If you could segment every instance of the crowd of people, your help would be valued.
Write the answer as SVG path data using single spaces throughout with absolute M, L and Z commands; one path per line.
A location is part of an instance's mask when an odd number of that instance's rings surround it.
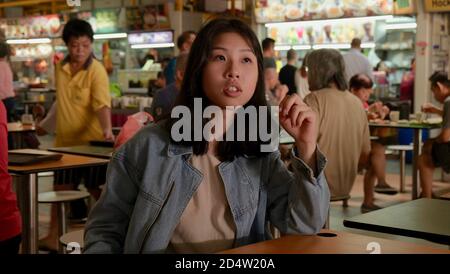
M 261 44 L 249 26 L 239 20 L 218 18 L 210 21 L 197 33 L 190 31 L 183 33 L 177 41 L 180 54 L 169 62 L 162 76 L 166 86 L 155 93 L 150 112 L 156 122 L 139 130 L 113 153 L 108 168 L 80 169 L 73 172 L 56 171 L 54 178 L 54 190 L 76 189 L 82 181 L 97 201 L 88 218 L 85 229 L 85 253 L 210 253 L 269 239 L 275 236 L 268 227 L 273 226 L 282 234 L 315 234 L 323 228 L 329 211 L 330 199 L 350 195 L 357 173 L 364 170 L 364 199 L 360 211 L 365 212 L 380 209 L 374 202 L 374 192 L 394 195 L 398 192 L 386 182 L 386 160 L 384 139 L 370 140 L 369 120 L 386 119 L 390 110 L 380 102 L 368 103 L 373 90 L 372 68 L 361 50 L 361 40 L 353 39 L 350 52 L 344 54 L 332 49 L 313 50 L 306 55 L 300 68 L 296 68 L 297 54 L 294 50 L 287 51 L 287 64 L 278 72 L 275 59 L 275 41 L 268 37 Z M 56 66 L 56 101 L 54 114 L 56 118 L 56 146 L 70 146 L 87 144 L 92 140 L 114 141 L 111 124 L 111 100 L 107 73 L 102 65 L 92 55 L 93 32 L 91 26 L 83 20 L 73 19 L 66 24 L 62 35 L 68 49 L 68 56 Z M 181 119 L 170 113 L 176 107 L 203 113 L 208 106 L 219 109 L 226 127 L 219 127 L 218 119 L 190 119 L 191 125 L 212 126 L 221 134 L 240 130 L 249 137 L 254 129 L 248 122 L 245 127 L 236 128 L 236 113 L 228 111 L 227 106 L 246 107 L 279 106 L 279 113 L 270 113 L 278 117 L 281 126 L 294 140 L 292 146 L 281 145 L 274 152 L 262 152 L 260 148 L 265 142 L 259 134 L 255 140 L 247 141 L 196 139 L 193 133 L 187 132 L 187 139 L 177 140 L 173 138 L 173 129 Z M 437 72 L 429 78 L 434 98 L 445 105 L 443 109 L 426 103 L 422 110 L 443 116 L 442 130 L 439 136 L 426 142 L 419 162 L 421 197 L 432 197 L 432 173 L 438 166 L 450 173 L 450 81 L 446 74 Z M 6 108 L 0 103 L 0 253 L 17 253 L 20 244 L 21 220 L 7 167 L 7 123 L 12 92 L 1 89 L 0 94 Z M 56 210 L 52 208 L 50 234 L 39 243 L 42 248 L 57 250 Z M 8 51 L 0 42 L 0 83 L 7 81 L 9 65 L 3 60 Z M 196 99 L 202 99 L 202 110 L 194 110 Z M 261 119 L 259 112 L 255 119 Z

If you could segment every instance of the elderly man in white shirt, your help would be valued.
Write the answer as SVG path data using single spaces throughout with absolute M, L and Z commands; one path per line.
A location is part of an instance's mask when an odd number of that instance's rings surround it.
M 351 43 L 351 48 L 348 53 L 343 55 L 345 64 L 347 83 L 351 78 L 351 77 L 357 74 L 364 74 L 368 76 L 374 81 L 372 70 L 373 71 L 372 67 L 367 57 L 361 53 L 361 40 L 358 38 L 354 38 Z

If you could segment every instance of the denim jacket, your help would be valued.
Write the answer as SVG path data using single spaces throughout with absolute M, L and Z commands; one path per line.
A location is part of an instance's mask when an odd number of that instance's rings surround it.
M 202 179 L 202 174 L 188 163 L 192 152 L 192 147 L 181 146 L 170 141 L 169 133 L 159 125 L 150 125 L 140 131 L 114 154 L 108 167 L 106 185 L 100 198 L 91 212 L 85 230 L 85 253 L 160 253 L 165 252 L 174 231 L 186 206 L 194 194 Z M 235 247 L 270 239 L 267 227 L 268 221 L 285 234 L 316 234 L 323 226 L 328 214 L 330 194 L 323 172 L 326 161 L 325 157 L 317 149 L 317 167 L 319 175 L 315 178 L 311 169 L 296 156 L 292 162 L 294 173 L 289 172 L 280 158 L 279 152 L 273 152 L 261 157 L 236 157 L 230 162 L 222 162 L 218 167 L 236 228 Z

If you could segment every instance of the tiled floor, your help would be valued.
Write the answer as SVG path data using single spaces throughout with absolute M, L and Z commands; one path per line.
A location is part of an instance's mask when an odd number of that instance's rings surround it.
M 351 198 L 349 201 L 349 205 L 346 209 L 342 206 L 342 202 L 333 202 L 331 207 L 330 216 L 330 229 L 340 231 L 344 231 L 383 238 L 392 239 L 448 249 L 448 246 L 436 244 L 428 241 L 419 239 L 366 231 L 362 230 L 347 228 L 343 226 L 343 219 L 349 217 L 361 214 L 360 208 L 363 198 L 363 179 L 362 175 L 358 175 L 351 192 Z M 375 203 L 380 206 L 385 207 L 411 200 L 411 165 L 408 164 L 406 171 L 406 193 L 401 193 L 394 195 L 375 194 Z M 390 185 L 394 187 L 399 187 L 399 165 L 398 160 L 388 160 L 387 171 L 387 180 Z M 39 233 L 40 237 L 44 237 L 47 232 L 49 225 L 49 205 L 39 205 Z M 444 193 L 450 191 L 450 182 L 440 182 L 441 178 L 441 171 L 437 169 L 434 176 L 435 182 L 433 186 L 436 193 Z M 52 189 L 52 177 L 40 177 L 39 192 L 44 191 L 48 191 Z M 41 140 L 41 147 L 46 148 L 51 146 L 51 138 Z M 75 225 L 71 224 L 69 230 L 81 230 L 84 226 L 79 224 Z

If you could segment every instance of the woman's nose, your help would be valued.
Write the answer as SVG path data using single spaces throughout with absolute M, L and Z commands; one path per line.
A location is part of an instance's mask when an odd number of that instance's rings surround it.
M 230 70 L 227 74 L 227 78 L 239 78 L 239 73 L 235 70 Z

